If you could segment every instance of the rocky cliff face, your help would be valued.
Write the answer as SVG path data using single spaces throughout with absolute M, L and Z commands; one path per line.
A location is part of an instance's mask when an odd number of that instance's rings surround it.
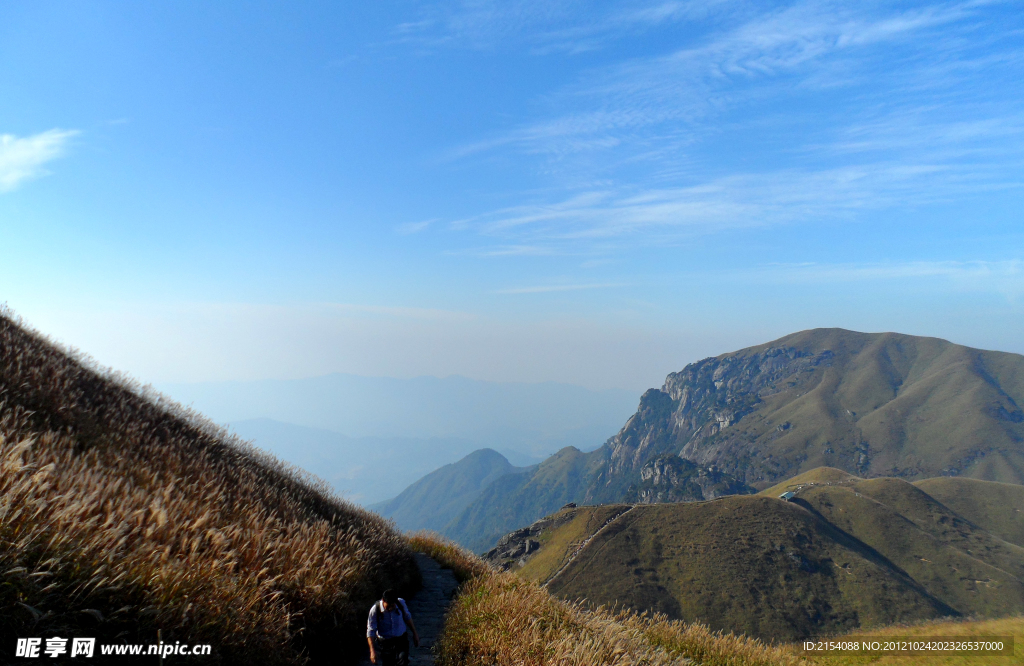
M 754 450 L 742 445 L 751 441 L 738 431 L 734 437 L 735 426 L 758 408 L 765 399 L 820 380 L 823 370 L 830 367 L 834 354 L 831 350 L 808 354 L 792 347 L 771 347 L 751 354 L 709 358 L 686 366 L 682 371 L 670 374 L 661 390 L 651 389 L 643 395 L 637 412 L 608 444 L 608 461 L 584 501 L 616 501 L 624 478 L 636 476 L 647 462 L 660 455 L 675 454 L 692 461 L 702 468 L 713 467 L 739 479 L 739 485 L 775 478 L 777 471 L 769 456 L 761 459 Z
M 757 419 L 753 413 L 770 401 L 792 399 L 819 385 L 836 357 L 832 350 L 810 353 L 791 347 L 770 347 L 760 352 L 707 359 L 668 376 L 663 389 L 674 401 L 675 408 L 668 426 L 681 456 L 703 466 L 713 465 L 751 485 L 770 482 L 791 471 L 789 464 L 777 462 L 770 443 L 792 427 L 792 423 L 765 424 L 763 419 Z M 759 423 L 750 423 L 753 416 Z
M 639 482 L 630 486 L 625 495 L 625 502 L 645 504 L 699 501 L 714 499 L 721 496 L 750 493 L 754 490 L 714 467 L 699 467 L 693 462 L 674 455 L 661 455 L 643 465 L 640 471 Z
M 817 369 L 830 366 L 835 354 L 830 349 L 810 356 L 792 347 L 771 347 L 763 351 L 744 356 L 729 356 L 705 359 L 668 376 L 662 390 L 674 401 L 670 426 L 676 438 L 685 437 L 689 440 L 706 440 L 734 424 L 755 409 L 764 398 L 781 392 L 795 385 L 801 373 L 813 372 Z
M 615 501 L 628 477 L 639 489 L 637 478 L 645 464 L 663 454 L 677 455 L 703 468 L 713 468 L 759 490 L 776 481 L 819 466 L 836 467 L 860 476 L 895 476 L 910 479 L 941 475 L 959 475 L 1024 484 L 1024 357 L 972 349 L 941 340 L 894 334 L 865 334 L 835 329 L 819 329 L 791 335 L 769 344 L 699 361 L 669 375 L 662 388 L 644 394 L 638 411 L 606 446 L 607 463 L 596 476 L 583 501 Z

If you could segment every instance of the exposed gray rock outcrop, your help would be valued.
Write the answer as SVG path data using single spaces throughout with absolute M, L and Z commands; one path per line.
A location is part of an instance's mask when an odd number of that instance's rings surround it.
M 634 479 L 644 465 L 661 455 L 671 454 L 692 461 L 700 468 L 713 468 L 738 480 L 741 487 L 778 476 L 769 455 L 762 458 L 750 445 L 750 439 L 725 434 L 757 409 L 764 400 L 783 391 L 789 391 L 814 373 L 830 366 L 835 354 L 830 350 L 812 354 L 790 347 L 770 347 L 761 351 L 704 359 L 668 376 L 662 389 L 650 389 L 642 397 L 638 411 L 607 444 L 607 462 L 583 501 L 616 501 L 624 489 L 623 480 L 627 477 L 639 493 L 639 484 Z M 788 421 L 780 433 L 791 427 Z
M 706 468 L 697 466 L 694 462 L 672 455 L 661 455 L 645 463 L 640 472 L 640 481 L 629 488 L 625 498 L 627 502 L 646 504 L 710 500 L 721 496 L 748 493 L 753 490 L 733 477 L 712 466 Z
M 569 503 L 558 513 L 536 521 L 527 527 L 516 530 L 499 539 L 495 547 L 483 555 L 484 559 L 504 571 L 516 566 L 523 567 L 529 559 L 541 546 L 539 538 L 545 531 L 556 528 L 571 521 L 576 515 L 576 504 Z

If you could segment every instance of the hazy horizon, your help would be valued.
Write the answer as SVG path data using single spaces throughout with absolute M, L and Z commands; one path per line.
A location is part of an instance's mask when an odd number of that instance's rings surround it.
M 328 481 L 338 493 L 364 505 L 391 498 L 419 478 L 480 448 L 498 450 L 517 466 L 536 464 L 566 445 L 592 451 L 617 432 L 639 404 L 640 393 L 624 390 L 592 391 L 578 386 L 548 382 L 539 384 L 483 382 L 456 376 L 405 379 L 333 374 L 305 379 L 215 382 L 153 385 L 161 393 L 196 410 L 263 449 Z M 390 481 L 382 484 L 382 474 Z

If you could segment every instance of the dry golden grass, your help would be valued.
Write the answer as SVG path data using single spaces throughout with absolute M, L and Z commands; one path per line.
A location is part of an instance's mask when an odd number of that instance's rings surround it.
M 426 554 L 438 562 L 441 566 L 452 570 L 458 582 L 462 583 L 473 578 L 483 575 L 493 573 L 493 569 L 486 563 L 474 554 L 452 541 L 434 532 L 422 530 L 407 535 L 408 544 L 412 550 Z
M 0 311 L 0 618 L 0 654 L 13 648 L 16 636 L 96 636 L 102 642 L 156 643 L 158 630 L 163 640 L 213 644 L 215 655 L 210 663 L 300 663 L 320 653 L 336 653 L 345 637 L 358 639 L 365 613 L 384 587 L 411 587 L 419 582 L 410 549 L 391 523 L 336 498 L 318 482 L 241 443 L 189 411 L 115 377 L 99 373 L 23 327 L 6 312 Z
M 824 666 L 1005 666 L 1024 664 L 1024 617 L 1016 616 L 1005 618 L 986 620 L 933 621 L 906 626 L 899 625 L 854 632 L 831 640 L 837 641 L 882 640 L 893 637 L 936 638 L 946 637 L 960 639 L 969 639 L 981 637 L 1014 637 L 1014 654 L 1002 656 L 974 656 L 961 654 L 944 656 L 936 654 L 890 655 L 828 655 L 814 656 L 807 659 L 813 664 Z M 792 649 L 794 654 L 800 654 L 800 645 L 795 645 Z
M 642 616 L 621 614 L 620 621 L 627 625 L 637 625 L 650 643 L 663 648 L 674 656 L 690 659 L 693 663 L 711 666 L 760 666 L 779 665 L 796 666 L 807 663 L 801 658 L 793 655 L 783 648 L 767 645 L 759 640 L 745 636 L 711 631 L 707 626 L 671 620 L 661 615 Z
M 485 570 L 462 586 L 459 596 L 450 609 L 442 634 L 436 644 L 437 663 L 443 666 L 540 666 L 544 665 L 615 666 L 665 666 L 689 663 L 717 666 L 741 666 L 798 665 L 804 663 L 800 658 L 782 649 L 767 646 L 757 640 L 711 632 L 704 626 L 672 621 L 662 616 L 639 615 L 626 611 L 615 613 L 603 609 L 589 610 L 582 605 L 557 599 L 536 583 L 513 574 Z

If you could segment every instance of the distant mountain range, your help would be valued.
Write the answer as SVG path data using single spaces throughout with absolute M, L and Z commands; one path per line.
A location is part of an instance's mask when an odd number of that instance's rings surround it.
M 712 628 L 779 641 L 790 641 L 882 624 L 914 622 L 948 616 L 996 617 L 1024 612 L 1024 543 L 1020 517 L 1024 506 L 1024 487 L 963 478 L 936 478 L 912 483 L 896 478 L 860 479 L 838 469 L 819 468 L 755 496 L 731 496 L 711 501 L 647 505 L 605 505 L 565 508 L 527 528 L 508 534 L 488 556 L 496 564 L 542 583 L 560 597 L 664 613 L 671 617 L 705 623 Z M 795 493 L 788 503 L 776 497 L 786 490 Z
M 441 531 L 476 551 L 487 550 L 502 535 L 550 513 L 568 502 L 587 504 L 711 499 L 726 494 L 755 491 L 813 468 L 829 466 L 863 477 L 893 476 L 910 480 L 939 476 L 959 476 L 1019 484 L 1024 481 L 1024 356 L 978 350 L 937 339 L 889 333 L 866 334 L 837 329 L 817 329 L 793 334 L 775 341 L 693 363 L 667 377 L 664 387 L 644 392 L 638 409 L 615 436 L 591 453 L 568 446 L 523 473 L 505 473 L 486 486 Z M 421 494 L 419 506 L 440 501 Z M 393 513 L 401 512 L 401 502 L 388 506 Z
M 497 449 L 519 466 L 534 464 L 567 445 L 590 451 L 606 441 L 636 407 L 636 393 L 623 390 L 598 391 L 552 382 L 534 384 L 486 382 L 461 377 L 397 379 L 335 374 L 307 379 L 168 384 L 155 387 L 177 401 L 195 408 L 216 422 L 228 424 L 240 435 L 281 458 L 323 477 L 348 498 L 365 505 L 393 497 L 418 478 L 479 448 Z
M 443 466 L 411 485 L 396 497 L 388 501 L 370 505 L 368 508 L 396 521 L 398 527 L 405 530 L 424 529 L 440 532 L 445 531 L 449 523 L 477 498 L 484 489 L 502 476 L 527 472 L 530 468 L 515 467 L 501 454 L 488 448 L 474 452 L 455 463 Z

